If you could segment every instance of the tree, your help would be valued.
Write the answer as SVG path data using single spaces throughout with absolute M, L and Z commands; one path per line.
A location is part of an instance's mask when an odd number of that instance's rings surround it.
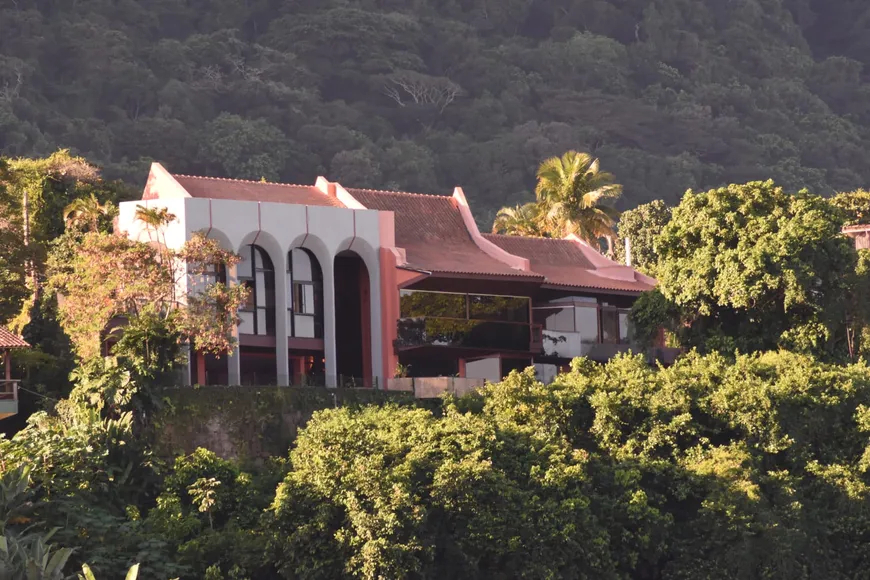
M 842 219 L 837 209 L 823 199 L 803 191 L 791 196 L 771 181 L 735 185 L 699 193 L 688 191 L 655 242 L 659 260 L 655 270 L 662 296 L 679 308 L 686 318 L 678 330 L 688 345 L 710 350 L 732 351 L 736 348 L 744 352 L 782 347 L 820 354 L 845 356 L 845 328 L 849 298 L 855 283 L 856 251 L 851 241 L 841 234 Z
M 870 223 L 870 192 L 861 189 L 850 192 L 839 193 L 832 197 L 830 202 L 844 212 L 845 218 L 845 225 L 849 225 L 866 224 Z
M 134 359 L 140 372 L 169 370 L 174 361 L 180 341 L 195 341 L 200 352 L 225 353 L 232 349 L 232 328 L 237 322 L 237 312 L 244 300 L 246 290 L 240 285 L 229 286 L 211 277 L 214 264 L 234 265 L 239 259 L 237 255 L 221 249 L 217 242 L 198 233 L 179 250 L 171 250 L 159 241 L 160 225 L 175 218 L 166 212 L 143 210 L 140 215 L 159 236 L 153 245 L 110 234 L 89 232 L 71 248 L 71 255 L 58 255 L 51 265 L 50 285 L 64 297 L 59 309 L 60 321 L 83 361 L 100 355 L 104 333 L 110 321 L 119 317 L 126 320 L 127 332 L 122 332 L 119 344 Z M 178 298 L 179 285 L 191 290 L 188 296 Z M 152 350 L 159 343 L 165 348 Z
M 613 227 L 619 212 L 604 203 L 605 200 L 617 198 L 622 194 L 622 186 L 613 183 L 613 175 L 600 170 L 600 161 L 587 154 L 570 150 L 561 157 L 553 157 L 542 162 L 537 173 L 538 182 L 535 191 L 546 224 L 554 235 L 564 236 L 572 233 L 595 245 L 601 237 L 613 238 Z
M 669 221 L 671 217 L 671 209 L 662 200 L 655 200 L 649 203 L 638 206 L 634 209 L 622 212 L 617 227 L 619 236 L 614 248 L 617 259 L 624 260 L 626 248 L 625 243 L 628 240 L 631 265 L 635 268 L 654 277 L 654 269 L 658 258 L 655 246 L 655 240 Z
M 549 233 L 546 229 L 542 219 L 541 208 L 538 203 L 532 202 L 523 205 L 519 205 L 512 208 L 506 207 L 498 211 L 493 225 L 492 232 L 510 235 L 544 237 Z
M 80 230 L 98 231 L 101 218 L 112 216 L 114 208 L 110 203 L 101 204 L 94 193 L 92 193 L 85 197 L 78 198 L 64 208 L 63 216 L 68 228 Z

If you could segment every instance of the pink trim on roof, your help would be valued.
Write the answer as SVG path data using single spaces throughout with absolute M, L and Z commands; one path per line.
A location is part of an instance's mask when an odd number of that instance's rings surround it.
M 475 244 L 484 252 L 491 257 L 508 265 L 513 269 L 527 272 L 531 270 L 529 260 L 509 253 L 504 250 L 483 237 L 479 230 L 471 212 L 467 200 L 461 187 L 454 188 L 453 198 L 456 203 L 466 228 Z
M 484 237 L 512 254 L 522 256 L 530 260 L 532 271 L 539 273 L 544 277 L 543 285 L 582 290 L 604 290 L 635 293 L 650 290 L 656 286 L 656 281 L 635 271 L 631 268 L 612 261 L 603 256 L 588 245 L 576 239 L 558 239 L 484 234 Z
M 398 264 L 404 268 L 447 275 L 467 275 L 487 277 L 497 276 L 529 280 L 542 279 L 539 274 L 513 267 L 523 264 L 523 259 L 503 251 L 483 239 L 470 217 L 465 198 L 460 189 L 451 196 L 350 188 L 342 188 L 357 202 L 369 209 L 395 212 L 395 243 L 397 248 L 405 251 L 405 261 Z

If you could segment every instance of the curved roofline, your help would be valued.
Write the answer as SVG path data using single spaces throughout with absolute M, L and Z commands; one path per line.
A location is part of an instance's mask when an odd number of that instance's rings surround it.
M 456 186 L 454 190 L 453 198 L 459 210 L 466 228 L 475 244 L 483 251 L 491 257 L 506 264 L 514 269 L 526 272 L 531 271 L 530 260 L 522 257 L 511 254 L 483 237 L 471 213 L 469 205 L 461 187 Z

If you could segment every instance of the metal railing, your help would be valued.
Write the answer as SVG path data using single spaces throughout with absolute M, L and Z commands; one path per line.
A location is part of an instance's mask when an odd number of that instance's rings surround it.
M 12 380 L 0 379 L 0 400 L 9 400 L 17 402 L 18 400 L 18 388 L 19 380 Z

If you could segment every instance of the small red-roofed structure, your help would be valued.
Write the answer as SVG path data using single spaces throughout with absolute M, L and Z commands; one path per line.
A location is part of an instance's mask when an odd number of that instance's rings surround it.
M 6 418 L 16 414 L 18 409 L 18 380 L 12 379 L 11 366 L 11 351 L 15 349 L 29 348 L 29 344 L 21 338 L 4 327 L 0 325 L 0 359 L 2 359 L 4 370 L 3 378 L 0 381 L 0 419 Z

